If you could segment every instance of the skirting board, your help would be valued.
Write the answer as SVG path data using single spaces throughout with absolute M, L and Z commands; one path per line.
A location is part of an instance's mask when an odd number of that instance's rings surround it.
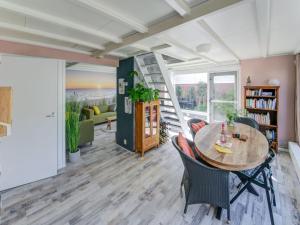
M 288 145 L 290 155 L 294 164 L 295 168 L 299 181 L 300 181 L 300 147 L 297 143 L 293 142 L 289 142 Z

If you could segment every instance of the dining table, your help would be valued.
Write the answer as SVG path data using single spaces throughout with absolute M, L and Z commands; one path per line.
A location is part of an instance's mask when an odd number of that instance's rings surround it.
M 227 144 L 229 143 L 231 153 L 225 153 L 217 151 L 216 146 L 217 141 L 221 139 L 222 123 L 212 123 L 200 129 L 196 134 L 194 140 L 195 145 L 202 160 L 214 167 L 230 172 L 235 171 L 242 171 L 255 168 L 263 163 L 268 156 L 269 150 L 269 145 L 265 136 L 258 130 L 242 123 L 235 123 L 234 127 L 224 126 L 225 135 Z M 252 185 L 249 185 L 247 190 L 253 194 L 258 196 L 258 193 Z M 239 138 L 233 137 L 233 134 L 241 135 L 247 140 L 240 140 Z M 220 218 L 222 209 L 218 207 L 217 218 Z
M 265 136 L 258 130 L 247 125 L 239 123 L 235 123 L 234 127 L 230 128 L 228 126 L 224 126 L 225 128 L 226 142 L 231 144 L 230 151 L 231 149 L 232 153 L 223 153 L 216 150 L 215 145 L 220 138 L 221 135 L 222 123 L 212 123 L 207 125 L 198 131 L 195 136 L 194 141 L 195 145 L 199 151 L 200 156 L 204 161 L 213 166 L 220 169 L 231 171 L 240 171 L 245 170 L 252 169 L 258 166 L 263 163 L 266 159 L 268 155 L 269 149 L 269 145 L 267 140 Z M 238 138 L 233 138 L 232 133 L 242 135 L 247 137 L 247 140 L 241 140 Z

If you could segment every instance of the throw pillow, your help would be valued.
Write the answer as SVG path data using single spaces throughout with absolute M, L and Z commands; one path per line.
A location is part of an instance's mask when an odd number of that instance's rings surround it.
M 101 112 L 98 106 L 94 106 L 91 108 L 93 108 L 95 115 L 99 115 Z
M 195 159 L 195 156 L 192 149 L 187 141 L 187 139 L 183 136 L 184 135 L 180 132 L 178 136 L 178 144 L 181 149 L 185 154 L 194 159 Z
M 200 121 L 199 123 L 192 123 L 192 128 L 194 133 L 196 133 L 202 128 L 206 125 L 204 121 Z

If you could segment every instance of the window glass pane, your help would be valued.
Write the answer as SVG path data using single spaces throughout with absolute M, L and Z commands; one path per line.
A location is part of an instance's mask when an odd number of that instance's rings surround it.
M 213 98 L 217 100 L 232 101 L 236 100 L 235 99 L 235 76 L 233 75 L 225 75 L 223 76 L 214 76 L 213 79 L 213 83 L 214 87 L 213 88 Z
M 178 99 L 181 108 L 184 109 L 198 111 L 203 112 L 207 112 L 207 73 L 202 73 L 198 74 L 176 75 L 175 80 L 176 95 Z
M 222 122 L 226 120 L 226 113 L 229 112 L 233 112 L 235 110 L 236 106 L 236 104 L 234 103 L 212 103 L 213 111 L 213 116 L 214 122 Z
M 145 136 L 146 138 L 151 136 L 151 132 L 150 119 L 150 108 L 148 105 L 145 109 Z

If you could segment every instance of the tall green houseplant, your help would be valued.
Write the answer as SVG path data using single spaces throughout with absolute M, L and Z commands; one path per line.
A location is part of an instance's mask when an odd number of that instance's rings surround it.
M 66 133 L 68 148 L 69 153 L 74 153 L 78 151 L 79 137 L 80 136 L 79 129 L 80 106 L 80 103 L 74 98 L 73 98 L 66 102 Z

